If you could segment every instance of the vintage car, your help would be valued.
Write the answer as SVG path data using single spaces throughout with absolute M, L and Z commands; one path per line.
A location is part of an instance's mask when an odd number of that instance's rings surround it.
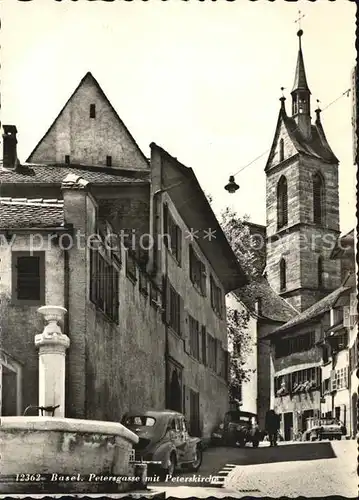
M 134 445 L 135 453 L 135 460 L 141 460 L 148 463 L 148 470 L 157 470 L 162 477 L 169 475 L 173 476 L 178 470 L 184 468 L 196 471 L 200 468 L 202 461 L 202 443 L 200 438 L 189 436 L 187 423 L 183 415 L 171 410 L 163 411 L 148 411 L 140 413 L 127 413 L 122 420 L 122 424 L 139 436 L 139 442 Z
M 340 440 L 344 434 L 345 436 L 347 431 L 343 423 L 337 419 L 333 418 L 311 418 L 313 417 L 307 419 L 307 428 L 303 435 L 302 439 L 312 441 L 317 440 L 328 439 L 330 440 L 335 439 Z
M 212 434 L 211 439 L 213 445 L 237 446 L 242 447 L 248 442 L 252 443 L 253 447 L 258 447 L 259 442 L 263 440 L 265 433 L 259 429 L 257 421 L 257 416 L 253 413 L 236 410 L 232 410 L 225 414 L 223 422 L 216 428 Z

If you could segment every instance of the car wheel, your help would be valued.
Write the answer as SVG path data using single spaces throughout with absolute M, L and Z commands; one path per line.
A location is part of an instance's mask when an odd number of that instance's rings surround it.
M 257 448 L 259 446 L 259 442 L 260 441 L 256 440 L 251 444 L 253 444 L 253 448 Z
M 316 433 L 311 433 L 310 436 L 310 441 L 314 441 L 317 440 L 317 436 L 318 437 Z
M 167 467 L 162 469 L 161 472 L 161 479 L 165 479 L 167 475 L 172 476 L 174 476 L 176 467 L 176 458 L 175 453 L 172 452 L 170 455 L 169 460 L 168 466 Z
M 192 463 L 189 469 L 195 472 L 198 471 L 202 463 L 202 458 L 203 454 L 202 453 L 202 449 L 198 446 L 197 445 L 195 456 L 195 458 Z

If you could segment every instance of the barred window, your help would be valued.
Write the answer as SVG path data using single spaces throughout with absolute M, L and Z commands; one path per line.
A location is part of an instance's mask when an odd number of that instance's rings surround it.
M 287 186 L 287 182 L 286 177 L 282 176 L 279 181 L 277 187 L 277 225 L 278 229 L 282 228 L 283 226 L 287 225 L 288 221 L 288 201 Z
M 191 281 L 195 286 L 201 293 L 202 295 L 206 295 L 206 270 L 205 266 L 202 261 L 198 257 L 193 249 L 192 245 L 190 245 L 189 250 L 189 257 L 190 277 Z
M 100 252 L 100 248 L 90 248 L 90 300 L 115 323 L 118 323 L 119 315 L 119 271 L 117 267 L 114 263 L 106 259 Z

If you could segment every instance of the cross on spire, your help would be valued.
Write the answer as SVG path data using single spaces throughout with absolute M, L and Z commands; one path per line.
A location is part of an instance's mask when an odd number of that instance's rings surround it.
M 302 14 L 302 13 L 299 9 L 298 14 L 298 18 L 293 22 L 298 23 L 298 27 L 300 31 L 301 29 L 301 21 L 305 16 L 305 14 Z

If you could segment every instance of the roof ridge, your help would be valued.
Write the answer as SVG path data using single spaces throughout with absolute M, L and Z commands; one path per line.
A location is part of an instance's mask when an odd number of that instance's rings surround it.
M 2 197 L 0 197 L 0 203 L 3 204 L 25 205 L 38 206 L 57 206 L 62 207 L 65 201 L 61 199 L 50 199 L 36 198 L 32 199 L 24 198 Z

